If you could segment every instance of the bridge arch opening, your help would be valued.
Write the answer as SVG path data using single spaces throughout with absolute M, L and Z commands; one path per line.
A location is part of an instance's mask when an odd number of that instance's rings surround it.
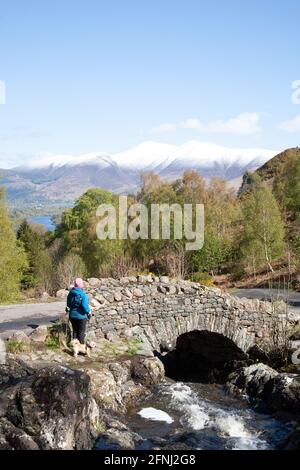
M 232 340 L 221 334 L 204 330 L 196 330 L 179 335 L 177 339 L 175 349 L 169 352 L 159 354 L 160 358 L 164 364 L 167 378 L 168 377 L 178 381 L 201 382 L 216 382 L 221 383 L 225 381 L 228 374 L 238 366 L 249 359 L 248 355 L 239 348 Z

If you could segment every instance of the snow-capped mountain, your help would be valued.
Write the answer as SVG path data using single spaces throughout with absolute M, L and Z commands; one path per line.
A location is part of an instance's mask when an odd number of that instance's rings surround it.
M 100 187 L 124 193 L 136 190 L 139 184 L 141 172 L 154 171 L 161 175 L 165 179 L 173 179 L 181 176 L 184 171 L 190 169 L 196 170 L 203 176 L 208 179 L 214 176 L 218 176 L 233 182 L 237 185 L 245 171 L 256 169 L 275 156 L 278 152 L 272 150 L 255 148 L 249 149 L 228 148 L 205 142 L 191 141 L 179 146 L 148 141 L 126 151 L 110 155 L 106 153 L 91 153 L 77 156 L 67 155 L 56 155 L 46 154 L 23 165 L 9 170 L 3 170 L 4 176 L 4 183 L 7 187 L 10 200 L 21 199 L 26 202 L 42 202 L 46 200 L 68 202 L 73 201 L 90 187 Z

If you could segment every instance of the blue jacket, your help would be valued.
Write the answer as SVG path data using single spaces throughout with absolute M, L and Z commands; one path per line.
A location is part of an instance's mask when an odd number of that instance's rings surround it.
M 86 294 L 82 289 L 78 288 L 72 288 L 68 295 L 67 300 L 67 306 L 70 310 L 69 317 L 71 318 L 69 319 L 88 320 L 88 315 L 91 311 L 90 306 L 89 308 L 88 298 Z

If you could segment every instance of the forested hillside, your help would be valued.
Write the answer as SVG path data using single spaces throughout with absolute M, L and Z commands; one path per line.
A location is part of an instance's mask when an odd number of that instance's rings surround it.
M 243 184 L 238 194 L 230 188 L 225 180 L 213 178 L 208 182 L 195 171 L 186 171 L 181 178 L 168 183 L 154 172 L 144 173 L 141 178 L 140 191 L 135 195 L 128 196 L 128 206 L 136 202 L 144 203 L 149 209 L 151 204 L 173 204 L 200 203 L 205 205 L 205 241 L 202 250 L 186 251 L 185 240 L 175 240 L 173 235 L 169 241 L 161 237 L 155 240 L 99 240 L 95 231 L 99 219 L 95 213 L 100 204 L 113 204 L 118 211 L 118 195 L 103 189 L 90 189 L 77 200 L 73 207 L 64 211 L 61 222 L 54 233 L 46 233 L 41 227 L 22 222 L 15 233 L 11 227 L 3 193 L 1 197 L 1 261 L 2 279 L 6 280 L 1 286 L 0 295 L 1 301 L 15 297 L 19 288 L 35 293 L 47 292 L 51 294 L 58 288 L 68 286 L 75 275 L 90 276 L 121 276 L 143 272 L 153 272 L 183 278 L 191 278 L 207 284 L 218 283 L 220 279 L 228 279 L 233 285 L 242 280 L 253 284 L 260 282 L 262 274 L 265 280 L 277 278 L 286 285 L 299 287 L 300 231 L 300 149 L 291 149 L 279 155 L 255 172 L 245 174 Z

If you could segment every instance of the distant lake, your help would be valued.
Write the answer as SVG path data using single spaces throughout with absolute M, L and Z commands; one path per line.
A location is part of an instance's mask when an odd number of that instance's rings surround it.
M 51 216 L 33 216 L 28 218 L 28 222 L 30 223 L 34 223 L 42 225 L 49 231 L 54 231 L 56 227 L 52 220 Z

